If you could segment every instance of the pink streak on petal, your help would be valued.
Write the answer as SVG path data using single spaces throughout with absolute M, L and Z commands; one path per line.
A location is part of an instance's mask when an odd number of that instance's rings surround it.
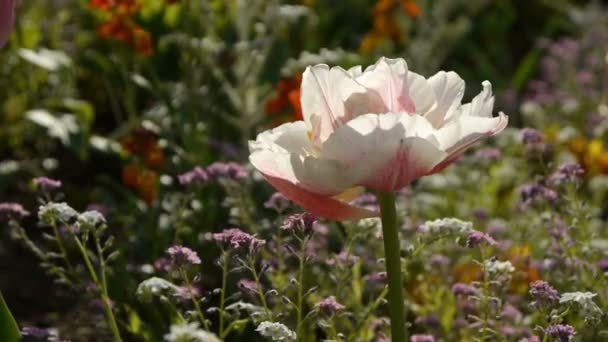
M 379 216 L 379 213 L 352 206 L 340 201 L 336 200 L 331 197 L 320 195 L 301 188 L 283 179 L 269 176 L 263 175 L 266 180 L 274 187 L 285 196 L 305 209 L 314 215 L 332 220 L 342 221 L 347 220 L 356 220 L 364 218 L 375 217 Z

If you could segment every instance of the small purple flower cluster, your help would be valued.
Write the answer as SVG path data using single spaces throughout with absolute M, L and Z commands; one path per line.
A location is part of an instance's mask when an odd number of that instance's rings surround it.
M 258 239 L 253 235 L 246 233 L 241 230 L 237 228 L 230 228 L 218 233 L 213 233 L 213 240 L 223 245 L 224 248 L 237 250 L 246 250 L 250 252 L 255 252 L 260 248 L 265 245 L 265 241 Z
M 49 191 L 57 189 L 61 187 L 62 186 L 62 182 L 61 181 L 45 177 L 38 177 L 33 179 L 33 183 L 36 189 L 42 191 Z
M 467 239 L 466 244 L 467 247 L 472 248 L 482 245 L 488 245 L 492 246 L 497 245 L 497 243 L 491 236 L 486 233 L 478 231 L 473 231 L 468 235 Z
M 549 183 L 555 185 L 559 185 L 567 183 L 572 183 L 580 181 L 585 172 L 581 165 L 577 163 L 566 163 L 559 166 L 557 170 L 549 177 Z
M 183 267 L 183 266 L 200 264 L 201 260 L 196 252 L 186 247 L 179 245 L 175 245 L 168 248 L 167 251 L 170 257 L 173 264 L 178 267 Z
M 314 225 L 317 221 L 317 218 L 313 215 L 307 212 L 303 213 L 294 214 L 288 217 L 283 223 L 281 227 L 284 231 L 287 231 L 299 236 L 310 236 L 314 231 Z
M 502 154 L 501 150 L 499 148 L 491 147 L 487 147 L 489 148 L 485 148 L 478 150 L 475 154 L 475 159 L 479 161 L 488 163 L 490 162 L 494 162 L 500 159 Z
M 177 176 L 178 180 L 181 185 L 190 185 L 197 182 L 203 183 L 207 181 L 212 177 L 219 179 L 228 179 L 239 180 L 247 177 L 247 171 L 239 164 L 232 162 L 225 163 L 221 162 L 215 162 L 205 168 L 198 166 L 189 171 Z
M 532 307 L 537 308 L 548 307 L 555 304 L 559 301 L 559 295 L 558 291 L 545 281 L 541 280 L 531 282 L 530 286 L 529 293 L 534 300 L 531 304 Z
M 435 340 L 434 336 L 430 335 L 426 335 L 418 334 L 416 335 L 412 335 L 410 338 L 410 342 L 435 342 Z
M 571 325 L 563 324 L 556 324 L 558 325 L 553 325 L 546 328 L 545 333 L 553 337 L 556 342 L 566 342 L 571 341 L 574 337 L 576 333 L 575 329 Z
M 330 296 L 316 303 L 314 306 L 316 308 L 321 312 L 328 316 L 332 316 L 341 311 L 345 309 L 345 306 L 337 302 L 335 296 Z
M 280 214 L 282 213 L 289 208 L 292 204 L 292 202 L 280 192 L 276 192 L 264 203 L 264 207 L 275 211 Z
M 520 189 L 521 203 L 521 209 L 526 209 L 530 206 L 534 204 L 541 204 L 546 203 L 551 204 L 557 201 L 558 197 L 557 193 L 541 184 L 536 183 L 524 184 Z
M 200 166 L 196 166 L 195 168 L 189 171 L 178 176 L 178 180 L 181 185 L 189 185 L 196 182 L 202 182 L 200 183 L 206 182 L 209 178 L 207 171 Z
M 521 131 L 522 142 L 527 145 L 532 144 L 536 144 L 541 143 L 544 139 L 544 138 L 543 134 L 539 131 L 533 128 L 523 128 Z
M 247 171 L 240 165 L 234 162 L 223 163 L 221 162 L 214 162 L 206 168 L 206 170 L 210 176 L 218 178 L 225 178 L 237 180 L 247 178 Z
M 452 286 L 452 291 L 455 296 L 465 296 L 465 297 L 477 295 L 479 291 L 478 290 L 477 288 L 472 285 L 461 283 L 457 283 Z
M 21 219 L 31 214 L 28 211 L 24 209 L 22 205 L 17 203 L 11 202 L 0 202 L 0 220 L 13 219 Z

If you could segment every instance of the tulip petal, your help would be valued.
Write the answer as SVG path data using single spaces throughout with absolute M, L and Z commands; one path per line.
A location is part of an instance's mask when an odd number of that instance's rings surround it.
M 377 109 L 369 112 L 381 113 L 387 111 L 392 112 L 397 112 L 406 111 L 412 113 L 416 110 L 414 102 L 410 96 L 407 81 L 408 67 L 406 63 L 403 59 L 390 59 L 382 57 L 373 65 L 366 68 L 364 73 L 357 77 L 356 80 L 368 88 L 375 90 L 381 97 L 386 108 L 384 109 Z
M 336 128 L 358 115 L 370 112 L 373 107 L 381 103 L 379 96 L 355 81 L 350 73 L 339 67 L 330 68 L 326 65 L 321 64 L 306 68 L 304 73 L 301 88 L 301 103 L 304 120 L 312 132 L 312 139 L 315 144 L 319 145 L 328 138 Z M 352 68 L 350 72 L 357 73 L 356 69 Z
M 383 101 L 386 108 L 379 108 L 369 111 L 374 113 L 393 112 L 399 112 L 420 113 L 429 110 L 433 105 L 435 100 L 433 91 L 424 77 L 408 70 L 407 63 L 402 59 L 390 59 L 382 57 L 373 65 L 366 68 L 364 73 L 363 73 L 355 79 L 366 87 L 374 90 L 379 94 Z
M 451 72 L 440 71 L 428 79 L 429 84 L 434 91 L 437 104 L 435 108 L 425 114 L 425 118 L 431 122 L 436 129 L 444 124 L 444 118 L 450 116 L 461 104 L 465 89 L 465 82 L 455 72 Z
M 331 196 L 339 194 L 353 186 L 353 182 L 348 177 L 344 177 L 342 170 L 343 166 L 339 161 L 325 158 L 320 158 L 308 139 L 306 125 L 302 122 L 283 124 L 272 130 L 261 133 L 256 140 L 250 142 L 250 163 L 265 176 L 284 179 L 295 185 L 323 195 Z
M 264 175 L 264 178 L 276 189 L 288 198 L 302 207 L 314 215 L 332 220 L 356 220 L 371 217 L 376 217 L 380 214 L 363 208 L 356 207 L 328 196 L 324 196 L 299 187 L 288 181 L 283 179 Z
M 460 157 L 471 145 L 484 138 L 495 135 L 502 131 L 508 125 L 508 116 L 501 112 L 498 117 L 489 118 L 487 117 L 479 117 L 472 115 L 462 116 L 457 120 L 449 123 L 436 132 L 436 136 L 442 149 L 448 153 L 448 157 L 434 168 L 431 173 L 439 172 L 444 169 Z
M 446 153 L 440 150 L 437 142 L 433 136 L 433 128 L 427 120 L 418 115 L 410 115 L 406 113 L 389 113 L 381 115 L 369 114 L 360 116 L 337 129 L 331 137 L 324 144 L 321 154 L 324 158 L 339 160 L 344 167 L 343 176 L 351 181 L 377 190 L 390 191 L 399 189 L 405 186 L 415 179 L 425 174 L 446 157 Z

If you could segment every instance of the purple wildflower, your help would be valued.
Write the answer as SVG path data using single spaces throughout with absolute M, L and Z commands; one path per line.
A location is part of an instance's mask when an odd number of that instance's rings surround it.
M 420 316 L 415 319 L 415 323 L 417 324 L 424 325 L 431 327 L 439 327 L 441 324 L 439 317 L 435 314 L 431 313 L 431 314 Z
M 286 219 L 281 227 L 282 230 L 288 231 L 294 234 L 299 235 L 308 236 L 314 232 L 314 225 L 317 219 L 313 214 L 307 213 L 302 213 L 294 214 L 290 216 Z
M 539 203 L 552 203 L 556 201 L 558 197 L 557 193 L 550 189 L 540 184 L 534 183 L 524 185 L 520 188 L 521 204 L 522 209 L 526 209 L 528 207 L 532 204 Z
M 501 315 L 502 317 L 512 321 L 518 321 L 523 316 L 521 312 L 516 307 L 511 304 L 507 303 L 503 308 Z
M 250 279 L 242 279 L 238 282 L 238 286 L 240 290 L 246 293 L 257 293 L 258 289 L 258 285 L 257 284 L 254 280 Z
M 62 186 L 62 182 L 61 181 L 45 177 L 37 177 L 33 179 L 33 183 L 36 189 L 38 190 L 45 191 L 49 191 L 57 189 L 61 187 Z
M 387 273 L 385 272 L 377 272 L 370 275 L 369 274 L 368 282 L 371 284 L 384 284 L 386 281 L 387 277 Z
M 350 267 L 355 264 L 356 261 L 357 263 L 358 257 L 349 252 L 345 251 L 341 251 L 339 254 L 335 255 L 327 260 L 326 264 L 330 266 L 334 266 L 338 265 L 341 266 Z
M 246 170 L 240 165 L 236 163 L 232 162 L 225 163 L 219 162 L 214 162 L 206 168 L 207 173 L 212 177 L 221 178 L 225 178 L 237 180 L 246 178 L 247 174 Z
M 334 296 L 330 296 L 325 299 L 318 302 L 313 306 L 328 316 L 332 316 L 336 314 L 336 313 L 345 309 L 345 306 L 337 302 L 335 297 Z
M 554 185 L 559 185 L 570 182 L 574 182 L 579 181 L 585 172 L 583 168 L 577 163 L 565 163 L 558 167 L 558 169 L 549 177 L 549 182 Z
M 533 307 L 537 308 L 549 306 L 558 302 L 560 298 L 558 291 L 545 281 L 541 280 L 531 282 L 530 286 L 529 293 L 534 300 L 531 304 Z
M 372 211 L 379 211 L 379 205 L 376 198 L 377 197 L 372 194 L 366 193 L 359 196 L 353 200 L 353 204 L 354 206 L 363 208 Z
M 535 336 L 525 337 L 523 338 L 518 341 L 519 342 L 541 342 L 541 339 L 537 336 L 533 335 Z
M 9 219 L 13 218 L 14 219 L 21 219 L 31 214 L 26 210 L 25 210 L 21 204 L 10 202 L 0 202 L 0 220 Z
M 197 165 L 195 168 L 189 171 L 178 176 L 178 180 L 181 185 L 190 185 L 195 182 L 205 182 L 209 179 L 208 173 L 204 169 Z
M 168 248 L 167 252 L 171 258 L 172 263 L 178 267 L 189 265 L 200 264 L 201 260 L 195 251 L 183 246 L 179 245 L 175 245 Z
M 537 144 L 542 142 L 544 138 L 542 133 L 539 131 L 535 129 L 531 128 L 523 128 L 521 131 L 521 135 L 523 143 L 526 144 Z
M 473 216 L 474 214 L 475 218 L 481 221 L 484 221 L 488 219 L 490 215 L 489 214 L 488 210 L 484 208 L 478 208 L 473 211 Z
M 472 248 L 482 245 L 490 245 L 492 246 L 497 244 L 497 242 L 489 235 L 485 233 L 478 231 L 471 231 L 473 232 L 469 233 L 467 238 L 466 245 L 467 247 Z
M 477 294 L 478 292 L 477 288 L 471 285 L 462 283 L 457 283 L 452 286 L 452 291 L 455 296 L 473 296 Z
M 176 299 L 177 299 L 184 302 L 192 300 L 193 298 L 197 298 L 201 296 L 201 292 L 202 292 L 199 287 L 193 286 L 187 287 L 189 286 L 181 286 L 177 288 L 177 290 L 174 295 Z
M 426 335 L 418 334 L 416 335 L 412 335 L 410 338 L 410 342 L 434 342 L 435 340 L 433 336 L 431 335 Z
M 169 271 L 171 264 L 170 260 L 164 257 L 161 257 L 154 261 L 154 265 L 153 263 L 155 269 L 160 272 L 165 272 Z
M 500 149 L 498 148 L 491 147 L 487 148 L 479 149 L 475 155 L 475 159 L 476 159 L 483 162 L 492 162 L 496 161 L 500 159 L 502 153 Z
M 44 339 L 45 340 L 49 337 L 51 337 L 52 333 L 48 328 L 29 327 L 25 327 L 21 330 L 21 334 L 23 338 L 29 337 L 42 340 Z
M 571 341 L 576 333 L 575 329 L 571 325 L 563 324 L 558 324 L 556 325 L 550 326 L 546 328 L 545 332 L 559 342 L 566 342 Z
M 215 150 L 217 151 L 222 155 L 228 158 L 238 158 L 240 153 L 236 146 L 234 144 L 226 142 L 213 139 L 210 139 L 208 142 L 210 148 Z
M 599 269 L 603 272 L 608 272 L 608 259 L 601 259 L 597 264 Z
M 276 192 L 264 203 L 264 207 L 266 208 L 275 210 L 278 214 L 282 213 L 291 206 L 291 201 L 281 193 L 280 192 Z
M 220 233 L 213 233 L 213 240 L 224 245 L 224 248 L 231 248 L 236 250 L 245 249 L 250 252 L 254 252 L 256 251 L 265 244 L 264 240 L 257 239 L 254 235 L 248 234 L 237 228 L 233 228 L 224 230 Z
M 440 254 L 436 254 L 431 256 L 430 260 L 430 264 L 434 267 L 446 267 L 450 265 L 450 260 L 451 259 L 446 256 Z

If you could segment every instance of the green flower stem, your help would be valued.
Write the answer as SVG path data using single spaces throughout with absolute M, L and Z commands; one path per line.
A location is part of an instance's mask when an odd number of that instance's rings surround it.
M 388 300 L 391 323 L 391 340 L 394 342 L 406 342 L 406 332 L 404 302 L 402 290 L 403 286 L 401 272 L 400 243 L 397 222 L 395 203 L 395 195 L 391 192 L 377 192 L 377 198 L 380 205 L 382 226 L 383 231 L 386 267 L 388 280 Z
M 263 290 L 260 278 L 256 270 L 255 261 L 253 257 L 249 256 L 249 265 L 248 265 L 253 276 L 256 284 L 257 290 L 258 295 L 265 312 L 267 320 L 273 321 L 272 314 L 267 303 L 265 294 Z
M 298 340 L 301 340 L 302 333 L 303 313 L 303 279 L 304 273 L 305 251 L 305 241 L 300 239 L 300 249 L 299 264 L 298 281 L 297 304 L 297 318 L 296 335 Z
M 205 330 L 210 330 L 209 324 L 206 319 L 198 301 L 189 278 L 185 270 L 180 267 L 179 271 L 182 278 L 185 283 L 191 298 L 192 303 L 193 303 L 198 316 Z
M 73 267 L 68 257 L 68 255 L 66 249 L 63 244 L 61 236 L 57 227 L 57 223 L 53 220 L 52 224 L 51 224 L 61 255 L 67 266 L 71 274 L 75 274 L 74 268 Z
M 220 336 L 225 338 L 224 323 L 224 316 L 225 302 L 227 287 L 228 269 L 228 265 L 230 261 L 230 256 L 229 251 L 223 251 L 222 275 L 222 284 L 220 304 L 219 330 Z
M 86 266 L 90 276 L 93 281 L 100 290 L 101 292 L 101 299 L 108 323 L 110 329 L 114 337 L 114 341 L 118 342 L 122 341 L 117 323 L 110 304 L 110 300 L 107 294 L 107 289 L 105 285 L 105 273 L 104 271 L 103 282 L 100 281 L 89 257 L 86 248 L 78 237 L 74 235 L 75 241 L 83 257 Z

